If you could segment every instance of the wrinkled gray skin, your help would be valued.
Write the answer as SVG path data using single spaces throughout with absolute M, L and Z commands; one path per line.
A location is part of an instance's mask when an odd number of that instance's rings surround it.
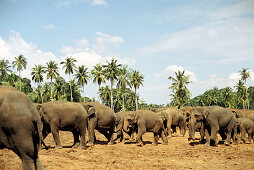
M 248 135 L 248 142 L 251 143 L 251 138 L 253 138 L 253 140 L 254 143 L 254 139 L 253 137 L 254 133 L 254 123 L 250 118 L 246 117 L 240 117 L 242 118 L 238 118 L 237 117 L 235 126 L 237 129 L 234 134 L 236 135 L 237 142 L 236 144 L 240 143 L 239 142 L 239 133 L 241 133 L 241 139 L 245 144 L 246 142 L 246 132 Z
M 104 105 L 97 102 L 90 102 L 86 103 L 80 103 L 87 109 L 89 117 L 88 120 L 88 127 L 89 141 L 86 145 L 91 146 L 95 144 L 95 135 L 94 131 L 95 129 L 99 131 L 101 133 L 107 138 L 108 142 L 109 145 L 113 144 L 113 136 L 116 120 L 114 111 L 107 106 Z
M 172 128 L 174 132 L 177 126 L 178 127 L 180 128 L 180 132 L 182 136 L 184 136 L 186 132 L 186 119 L 181 110 L 174 108 L 170 108 L 158 113 L 159 114 L 164 116 L 164 124 L 166 124 L 165 129 L 170 138 L 171 136 L 172 138 L 172 133 L 171 128 Z
M 43 126 L 42 134 L 44 139 L 46 138 L 48 134 L 52 132 L 56 144 L 56 148 L 62 148 L 62 147 L 59 136 L 59 132 L 60 130 L 65 131 L 71 131 L 73 134 L 74 138 L 74 142 L 73 147 L 78 147 L 82 149 L 86 149 L 85 138 L 86 130 L 87 126 L 88 118 L 87 110 L 81 105 L 77 103 L 65 101 L 51 101 L 53 102 L 49 102 L 37 105 L 37 109 L 39 109 L 39 112 L 42 118 Z M 79 141 L 79 137 L 80 135 L 80 139 Z
M 116 129 L 115 133 L 117 133 L 117 138 L 115 139 L 118 143 L 122 141 L 123 141 L 124 134 L 123 136 L 123 134 L 124 132 L 128 134 L 130 138 L 130 140 L 134 140 L 134 134 L 137 129 L 135 126 L 134 126 L 130 128 L 129 128 L 127 132 L 123 130 L 124 118 L 124 117 L 126 113 L 131 113 L 129 112 L 119 112 L 115 114 L 116 120 Z
M 126 131 L 130 130 L 128 129 L 134 125 L 136 125 L 138 128 L 137 141 L 137 145 L 141 146 L 142 145 L 143 145 L 142 139 L 142 135 L 146 132 L 153 132 L 154 136 L 154 140 L 153 144 L 156 145 L 158 144 L 158 140 L 160 136 L 161 137 L 163 141 L 163 144 L 167 144 L 168 142 L 166 137 L 164 133 L 163 121 L 160 116 L 156 113 L 152 111 L 146 110 L 138 110 L 136 111 L 131 113 L 127 113 L 124 117 L 124 130 Z
M 219 106 L 208 106 L 206 107 L 197 107 L 193 108 L 191 115 L 190 121 L 189 132 L 189 137 L 193 140 L 195 140 L 195 135 L 196 123 L 199 122 L 203 122 L 204 124 L 205 133 L 206 139 L 206 145 L 211 145 L 210 141 L 212 141 L 216 146 L 218 143 L 217 133 L 220 131 L 222 135 L 223 133 L 221 132 L 225 132 L 227 137 L 226 136 L 226 140 L 225 144 L 230 146 L 231 134 L 231 133 L 233 129 L 236 122 L 236 119 L 234 115 L 230 110 L 223 108 Z
M 0 149 L 6 148 L 10 149 L 14 152 L 21 158 L 24 170 L 40 169 L 44 169 L 39 159 L 38 154 L 40 143 L 42 137 L 41 132 L 41 124 L 40 117 L 37 111 L 32 102 L 25 94 L 18 91 L 12 87 L 1 86 L 0 89 Z

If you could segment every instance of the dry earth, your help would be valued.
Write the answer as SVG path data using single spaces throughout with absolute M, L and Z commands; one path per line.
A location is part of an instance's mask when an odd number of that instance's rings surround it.
M 39 152 L 39 156 L 45 168 L 50 170 L 67 169 L 65 170 L 94 169 L 244 169 L 249 170 L 254 169 L 254 144 L 243 144 L 227 146 L 220 144 L 216 147 L 212 146 L 205 146 L 196 142 L 190 143 L 187 139 L 187 137 L 178 137 L 177 134 L 173 138 L 169 139 L 169 144 L 165 145 L 159 144 L 157 147 L 152 145 L 153 136 L 152 133 L 146 133 L 143 138 L 145 145 L 141 147 L 137 146 L 133 143 L 129 142 L 116 144 L 110 146 L 106 144 L 106 140 L 103 135 L 96 133 L 98 141 L 95 146 L 85 150 L 79 149 L 74 149 L 70 147 L 73 142 L 72 134 L 68 132 L 62 132 L 60 133 L 63 149 L 54 149 L 55 144 L 52 135 L 50 135 L 45 139 L 46 144 L 51 146 L 52 148 L 48 150 L 43 149 Z M 12 169 L 10 170 L 22 169 L 21 162 L 19 158 L 11 150 L 4 149 L 0 151 L 0 169 L 7 170 Z

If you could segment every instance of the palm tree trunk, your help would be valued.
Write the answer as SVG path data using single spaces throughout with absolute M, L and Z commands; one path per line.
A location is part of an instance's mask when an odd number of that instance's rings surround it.
M 99 94 L 99 103 L 101 103 L 100 94 L 100 84 L 98 84 L 99 88 L 98 90 Z
M 20 83 L 20 92 L 21 90 L 21 80 L 20 69 L 19 71 L 19 75 L 20 81 L 19 85 Z
M 84 89 L 84 83 L 83 86 L 83 90 L 84 102 L 86 102 L 85 94 Z
M 41 83 L 39 83 L 40 88 L 39 89 L 40 91 L 41 101 L 43 104 L 43 96 L 41 90 Z
M 247 85 L 245 80 L 246 93 L 246 108 L 249 109 L 249 103 L 247 89 Z
M 71 102 L 73 102 L 72 94 L 72 90 L 71 81 L 70 74 L 69 72 L 69 76 L 70 86 L 70 92 L 71 98 Z
M 113 92 L 112 91 L 113 81 L 111 81 L 111 109 L 113 109 Z
M 53 101 L 52 96 L 52 77 L 51 79 L 51 93 L 50 91 L 51 95 L 50 93 L 51 97 L 50 96 L 51 100 L 52 101 Z
M 122 101 L 123 99 L 122 104 L 122 111 L 125 112 L 125 108 L 124 103 L 125 102 L 124 97 L 124 92 L 122 92 L 122 99 L 123 97 Z
M 136 87 L 135 89 L 135 100 L 136 106 L 136 110 L 138 110 L 138 104 L 137 100 Z

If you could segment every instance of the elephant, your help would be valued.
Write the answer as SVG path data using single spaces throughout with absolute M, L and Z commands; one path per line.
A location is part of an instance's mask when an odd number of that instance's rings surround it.
M 248 142 L 251 143 L 251 138 L 253 138 L 254 132 L 254 123 L 250 118 L 246 117 L 240 117 L 242 118 L 238 118 L 237 117 L 235 126 L 237 129 L 234 134 L 235 135 L 236 135 L 237 142 L 236 140 L 237 145 L 239 142 L 239 131 L 241 134 L 241 139 L 245 144 L 246 142 L 246 138 L 245 136 L 247 131 L 248 137 Z M 254 143 L 254 138 L 253 141 Z
M 174 133 L 176 131 L 176 127 L 179 127 L 180 129 L 181 135 L 184 136 L 186 132 L 186 117 L 184 116 L 182 111 L 176 108 L 170 108 L 163 111 L 159 112 L 159 114 L 164 115 L 165 115 L 166 123 L 164 120 L 164 124 L 166 124 L 165 128 L 169 137 L 172 137 L 171 127 L 173 130 Z
M 38 113 L 31 100 L 23 93 L 19 91 L 12 87 L 5 86 L 1 86 L 0 89 L 0 149 L 7 148 L 11 150 L 21 158 L 24 170 L 39 169 L 44 169 L 44 168 L 38 156 L 39 148 L 42 139 L 41 122 L 40 117 Z
M 134 134 L 137 130 L 136 126 L 131 127 L 128 131 L 124 131 L 123 128 L 124 121 L 124 117 L 127 113 L 131 113 L 129 112 L 119 112 L 115 114 L 116 120 L 116 129 L 115 133 L 117 133 L 117 138 L 115 139 L 118 143 L 122 141 L 123 141 L 124 134 L 123 136 L 123 134 L 124 132 L 128 134 L 130 138 L 130 140 L 134 140 Z
M 196 123 L 199 122 L 203 122 L 204 128 L 205 129 L 206 145 L 211 145 L 210 141 L 214 143 L 215 147 L 218 143 L 217 135 L 218 131 L 222 137 L 223 140 L 226 139 L 225 145 L 230 145 L 231 135 L 233 129 L 236 122 L 236 119 L 233 113 L 229 110 L 225 108 L 218 106 L 208 106 L 206 107 L 197 107 L 193 108 L 191 115 L 190 121 L 189 132 L 189 139 L 195 140 L 195 135 Z
M 83 106 L 78 103 L 71 102 L 67 101 L 53 101 L 41 104 L 37 104 L 37 108 L 42 118 L 43 125 L 42 134 L 44 139 L 46 138 L 48 134 L 52 132 L 56 145 L 55 149 L 56 148 L 62 148 L 62 147 L 59 136 L 59 130 L 66 131 L 71 131 L 74 137 L 74 143 L 72 147 L 78 147 L 82 149 L 86 149 L 85 137 L 88 119 L 88 116 L 87 111 Z M 81 139 L 79 141 L 79 135 Z
M 113 135 L 116 122 L 115 114 L 113 110 L 109 108 L 109 107 L 97 102 L 89 102 L 87 103 L 81 103 L 86 109 L 88 112 L 89 117 L 88 120 L 88 128 L 89 140 L 87 144 L 89 146 L 93 146 L 95 143 L 95 136 L 94 129 L 98 130 L 101 133 L 107 138 L 109 146 L 110 144 L 111 146 L 114 142 L 113 141 Z
M 243 117 L 247 117 L 250 118 L 254 123 L 254 111 L 253 110 L 243 109 L 230 109 L 232 108 L 228 109 L 231 110 L 234 114 L 235 112 L 235 114 L 237 118 Z
M 136 125 L 138 129 L 137 140 L 137 144 L 138 146 L 142 146 L 143 144 L 142 139 L 142 135 L 146 132 L 153 132 L 154 136 L 154 140 L 153 144 L 156 145 L 158 145 L 158 141 L 159 137 L 161 137 L 163 141 L 163 144 L 168 144 L 167 138 L 166 137 L 164 133 L 163 121 L 160 116 L 160 115 L 152 111 L 148 110 L 139 110 L 129 113 L 127 113 L 124 117 L 124 130 L 127 131 L 134 125 Z

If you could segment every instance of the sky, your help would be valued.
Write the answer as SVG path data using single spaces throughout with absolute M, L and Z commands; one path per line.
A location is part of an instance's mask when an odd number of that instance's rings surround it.
M 248 67 L 252 77 L 247 82 L 247 86 L 254 86 L 254 0 L 248 0 L 176 0 L 67 0 L 0 0 L 0 59 L 7 59 L 11 61 L 20 54 L 27 58 L 28 64 L 26 69 L 20 75 L 31 79 L 31 69 L 38 64 L 46 65 L 48 61 L 53 60 L 58 63 L 71 56 L 78 60 L 77 65 L 85 65 L 90 70 L 98 63 L 105 63 L 113 58 L 117 60 L 119 64 L 125 64 L 144 75 L 143 85 L 138 90 L 141 99 L 150 104 L 166 104 L 170 102 L 171 91 L 167 88 L 173 83 L 167 77 L 175 76 L 175 72 L 184 70 L 190 77 L 192 83 L 187 86 L 193 97 L 197 96 L 214 87 L 223 88 L 229 86 L 235 90 L 234 87 L 240 78 L 239 71 Z M 85 87 L 85 96 L 98 98 L 98 86 L 90 81 Z M 60 73 L 68 80 L 61 66 Z M 33 81 L 33 86 L 37 85 Z

